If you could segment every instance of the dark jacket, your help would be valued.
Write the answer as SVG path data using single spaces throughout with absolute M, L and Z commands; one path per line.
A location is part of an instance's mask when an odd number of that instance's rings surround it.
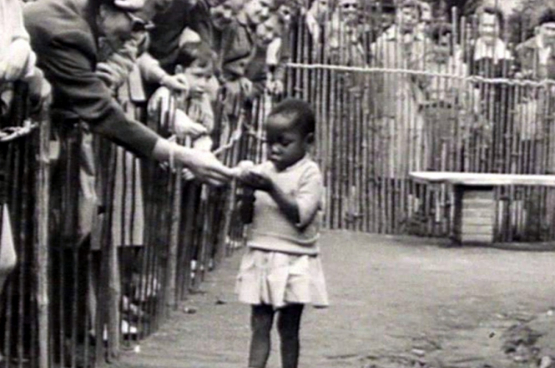
M 114 100 L 110 91 L 95 73 L 98 56 L 97 42 L 98 36 L 95 24 L 95 19 L 98 9 L 92 4 L 99 4 L 94 0 L 42 0 L 28 4 L 24 9 L 25 25 L 31 37 L 31 44 L 38 57 L 37 63 L 53 87 L 53 108 L 63 110 L 88 124 L 93 132 L 100 134 L 135 153 L 144 156 L 150 156 L 157 140 L 158 135 L 137 121 L 129 120 L 118 103 Z

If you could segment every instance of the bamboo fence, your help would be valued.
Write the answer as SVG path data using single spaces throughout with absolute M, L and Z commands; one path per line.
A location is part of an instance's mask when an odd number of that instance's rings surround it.
M 93 367 L 116 360 L 123 349 L 130 349 L 157 329 L 190 293 L 198 292 L 206 275 L 243 243 L 247 227 L 238 220 L 237 201 L 243 190 L 234 183 L 226 188 L 208 187 L 184 178 L 181 167 L 169 167 L 138 158 L 87 132 L 79 122 L 51 130 L 48 111 L 30 119 L 23 85 L 18 87 L 10 118 L 2 123 L 28 130 L 28 134 L 0 145 L 3 180 L 0 191 L 10 211 L 18 262 L 0 297 L 0 350 L 11 367 Z M 539 174 L 553 174 L 555 168 L 554 83 L 547 81 L 514 79 L 509 65 L 504 65 L 497 76 L 486 69 L 482 74 L 437 69 L 427 57 L 435 51 L 429 42 L 403 62 L 403 46 L 385 52 L 378 40 L 383 33 L 385 12 L 362 8 L 363 20 L 353 43 L 352 31 L 339 27 L 335 49 L 328 46 L 334 35 L 323 31 L 326 42 L 314 41 L 302 21 L 297 24 L 291 36 L 293 58 L 289 66 L 286 95 L 300 97 L 312 103 L 318 118 L 314 156 L 320 164 L 325 178 L 325 227 L 374 233 L 446 237 L 450 232 L 454 204 L 450 187 L 432 186 L 413 183 L 408 174 L 413 170 Z M 495 235 L 498 241 L 552 241 L 554 237 L 553 190 L 520 186 L 498 188 Z M 230 167 L 245 158 L 261 163 L 266 157 L 263 122 L 275 99 L 266 93 L 229 121 L 223 119 L 223 103 L 219 104 L 213 137 L 218 157 Z M 158 130 L 163 124 L 172 124 L 175 107 L 186 108 L 178 96 L 173 96 L 167 113 L 147 116 L 144 99 L 135 100 L 124 87 L 117 92 L 126 113 Z M 450 44 L 463 55 L 477 25 L 475 20 L 452 16 Z
M 189 294 L 198 292 L 206 275 L 243 244 L 245 230 L 237 215 L 237 194 L 241 189 L 235 184 L 220 188 L 209 187 L 190 179 L 179 166 L 170 167 L 138 158 L 107 141 L 89 134 L 85 126 L 76 121 L 57 127 L 52 137 L 48 110 L 30 120 L 24 84 L 17 89 L 10 116 L 3 120 L 2 129 L 8 127 L 28 130 L 27 134 L 7 142 L 0 136 L 3 180 L 0 187 L 3 199 L 9 208 L 18 262 L 1 294 L 0 319 L 0 351 L 9 367 L 93 367 L 116 361 L 123 350 L 133 348 L 142 339 L 156 331 Z M 262 121 L 269 105 L 256 101 L 251 111 L 242 111 L 229 136 L 215 149 L 218 156 L 227 166 L 235 166 L 242 158 L 262 162 L 264 153 Z M 123 107 L 129 117 L 144 121 L 153 129 L 160 130 L 160 124 L 172 124 L 176 107 L 186 108 L 178 96 L 171 96 L 172 108 L 148 118 L 143 101 L 133 101 L 126 91 L 127 86 L 118 92 Z M 62 118 L 53 112 L 53 119 Z
M 445 185 L 428 186 L 414 183 L 409 176 L 409 172 L 420 170 L 494 173 L 553 174 L 553 141 L 554 83 L 548 80 L 526 80 L 515 77 L 514 45 L 506 42 L 509 56 L 505 62 L 481 63 L 470 56 L 478 30 L 478 17 L 459 17 L 454 9 L 449 26 L 449 60 L 437 61 L 438 47 L 429 37 L 436 24 L 427 25 L 413 42 L 401 41 L 397 34 L 389 33 L 392 22 L 382 10 L 360 6 L 357 25 L 349 25 L 340 8 L 331 11 L 321 23 L 321 39 L 314 41 L 303 17 L 297 24 L 292 36 L 293 56 L 288 75 L 289 93 L 312 103 L 318 116 L 316 157 L 324 172 L 326 187 L 326 223 L 327 228 L 390 234 L 410 234 L 441 237 L 449 235 L 453 208 L 452 189 Z M 553 241 L 553 189 L 532 187 L 503 187 L 496 189 L 497 202 L 495 238 L 499 242 Z M 356 52 L 362 53 L 362 57 L 353 57 Z M 508 39 L 508 35 L 501 34 L 500 39 Z

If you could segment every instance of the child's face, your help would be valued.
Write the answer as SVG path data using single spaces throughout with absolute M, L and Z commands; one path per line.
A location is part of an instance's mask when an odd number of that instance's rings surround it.
M 200 98 L 203 96 L 207 89 L 209 82 L 213 75 L 212 67 L 200 67 L 194 64 L 189 67 L 182 73 L 185 77 L 187 81 L 189 88 L 189 96 L 192 98 Z
M 358 0 L 341 0 L 338 5 L 341 18 L 345 23 L 352 24 L 356 23 L 358 17 L 358 13 L 359 7 Z
M 487 43 L 493 43 L 500 34 L 500 29 L 497 17 L 495 14 L 486 13 L 482 13 L 479 18 L 478 31 L 479 36 Z
M 276 16 L 272 16 L 267 20 L 263 22 L 256 27 L 256 41 L 258 45 L 263 47 L 267 46 L 277 37 L 279 37 L 279 22 Z
M 282 115 L 275 115 L 269 117 L 266 124 L 267 143 L 269 147 L 269 159 L 276 167 L 280 171 L 296 163 L 306 155 L 309 143 L 309 136 L 304 134 L 297 128 L 291 125 L 291 117 Z
M 442 63 L 447 63 L 451 54 L 451 34 L 445 34 L 440 36 L 437 42 L 433 43 L 431 47 L 431 53 L 435 62 Z

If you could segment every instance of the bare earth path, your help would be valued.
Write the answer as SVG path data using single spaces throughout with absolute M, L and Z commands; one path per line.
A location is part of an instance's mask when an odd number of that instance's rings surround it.
M 342 232 L 324 233 L 322 241 L 323 257 L 332 306 L 324 310 L 307 308 L 303 322 L 301 368 L 381 368 L 428 367 L 479 368 L 537 367 L 536 361 L 523 365 L 503 352 L 502 346 L 508 328 L 522 321 L 543 334 L 535 345 L 538 357 L 555 353 L 555 253 L 509 251 L 484 248 L 442 248 L 427 244 L 421 239 L 397 238 Z M 140 353 L 127 352 L 121 364 L 128 368 L 245 368 L 249 334 L 249 307 L 236 302 L 233 292 L 234 280 L 240 257 L 238 253 L 209 276 L 203 286 L 206 293 L 191 296 L 159 332 L 140 344 Z M 277 336 L 275 336 L 273 349 L 268 368 L 280 368 Z M 195 314 L 183 313 L 185 307 L 198 309 Z

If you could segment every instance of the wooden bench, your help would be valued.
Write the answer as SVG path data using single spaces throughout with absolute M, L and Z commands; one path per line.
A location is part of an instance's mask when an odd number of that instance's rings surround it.
M 555 186 L 555 175 L 528 175 L 506 174 L 467 173 L 451 172 L 412 172 L 411 176 L 417 183 L 448 184 L 453 186 L 454 194 L 454 213 L 451 239 L 455 244 L 476 243 L 486 243 L 490 244 L 494 242 L 495 214 L 496 208 L 494 194 L 494 187 L 514 185 L 527 186 Z

